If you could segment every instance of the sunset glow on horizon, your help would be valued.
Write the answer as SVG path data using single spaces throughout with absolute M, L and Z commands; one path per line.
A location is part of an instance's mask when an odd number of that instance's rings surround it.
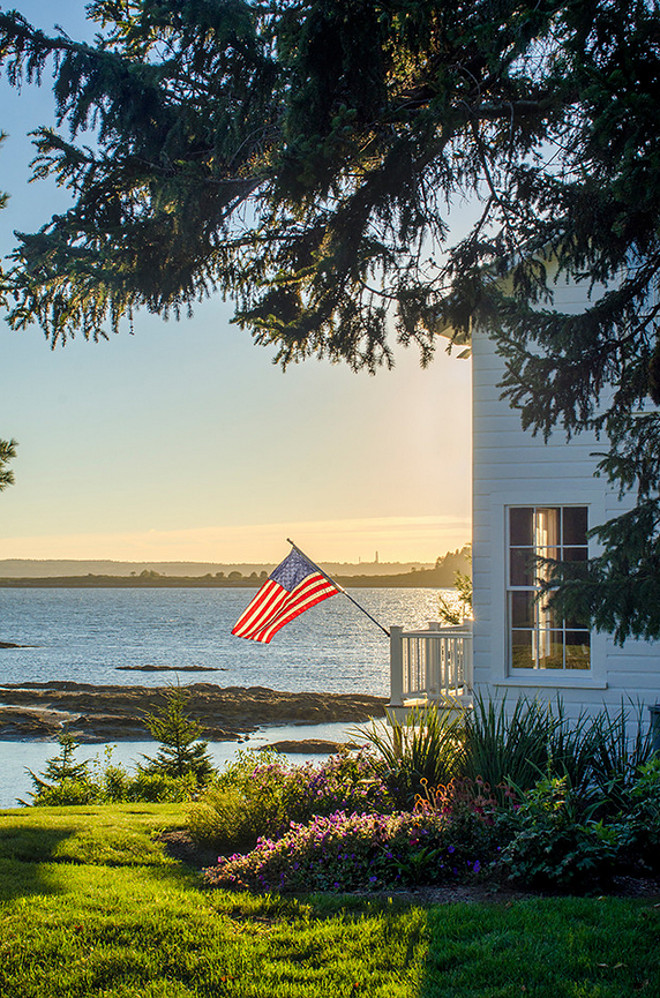
M 119 534 L 91 534 L 19 537 L 0 539 L 0 558 L 41 560 L 62 559 L 134 561 L 192 561 L 225 563 L 258 562 L 278 562 L 287 551 L 286 537 L 291 536 L 312 557 L 319 561 L 372 562 L 377 552 L 379 562 L 431 562 L 447 551 L 462 547 L 469 542 L 470 521 L 447 517 L 416 517 L 391 517 L 199 528 Z

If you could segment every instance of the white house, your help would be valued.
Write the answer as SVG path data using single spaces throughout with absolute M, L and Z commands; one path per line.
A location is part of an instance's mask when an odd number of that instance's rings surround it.
M 629 640 L 620 648 L 607 636 L 586 630 L 556 616 L 535 601 L 534 573 L 529 570 L 530 554 L 582 561 L 589 552 L 586 530 L 616 515 L 619 500 L 604 478 L 594 478 L 598 441 L 585 433 L 567 441 L 560 429 L 547 442 L 522 429 L 519 414 L 500 398 L 503 362 L 485 333 L 473 338 L 473 557 L 474 619 L 472 631 L 460 628 L 405 633 L 392 629 L 392 705 L 447 696 L 467 697 L 475 689 L 496 700 L 519 697 L 555 699 L 559 694 L 570 717 L 584 709 L 617 708 L 629 698 L 649 706 L 660 701 L 660 644 Z M 561 305 L 565 311 L 580 305 L 575 289 L 565 288 Z

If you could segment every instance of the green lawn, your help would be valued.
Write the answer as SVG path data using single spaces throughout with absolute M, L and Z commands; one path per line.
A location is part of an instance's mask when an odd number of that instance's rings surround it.
M 66 998 L 97 995 L 112 998 L 218 998 L 336 998 L 359 995 L 371 998 L 509 998 L 514 996 L 604 998 L 660 994 L 660 909 L 652 902 L 609 899 L 538 899 L 510 904 L 463 904 L 427 907 L 389 901 L 369 902 L 356 898 L 311 896 L 303 899 L 235 894 L 205 889 L 197 873 L 166 856 L 153 833 L 184 825 L 185 808 L 178 805 L 128 805 L 0 811 L 0 994 L 12 998 Z

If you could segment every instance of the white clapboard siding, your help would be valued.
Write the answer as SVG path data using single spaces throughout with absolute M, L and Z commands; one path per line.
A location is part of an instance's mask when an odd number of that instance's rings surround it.
M 592 668 L 588 671 L 571 670 L 537 670 L 533 677 L 509 675 L 507 654 L 506 597 L 506 510 L 509 505 L 588 505 L 590 527 L 609 518 L 621 510 L 618 499 L 603 479 L 594 478 L 595 452 L 607 449 L 591 435 L 581 434 L 567 442 L 561 428 L 552 434 L 548 443 L 521 428 L 519 415 L 502 400 L 497 386 L 504 373 L 503 364 L 488 336 L 476 333 L 473 343 L 473 534 L 474 626 L 474 688 L 499 700 L 506 695 L 510 701 L 520 696 L 561 697 L 570 716 L 584 709 L 596 710 L 605 705 L 614 710 L 629 698 L 647 705 L 660 701 L 660 643 L 629 641 L 619 648 L 607 635 L 592 636 Z M 576 310 L 585 304 L 573 289 L 565 289 L 561 308 Z

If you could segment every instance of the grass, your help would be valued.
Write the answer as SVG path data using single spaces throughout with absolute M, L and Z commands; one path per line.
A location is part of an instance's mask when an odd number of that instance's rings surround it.
M 608 998 L 660 994 L 660 910 L 653 902 L 616 899 L 534 899 L 508 904 L 465 904 L 425 906 L 401 901 L 313 895 L 303 898 L 236 894 L 204 888 L 198 873 L 166 856 L 153 832 L 185 825 L 185 808 L 180 805 L 93 806 L 0 812 L 0 994 L 20 998 L 225 998 L 448 998 L 511 998 L 523 995 L 538 998 Z

